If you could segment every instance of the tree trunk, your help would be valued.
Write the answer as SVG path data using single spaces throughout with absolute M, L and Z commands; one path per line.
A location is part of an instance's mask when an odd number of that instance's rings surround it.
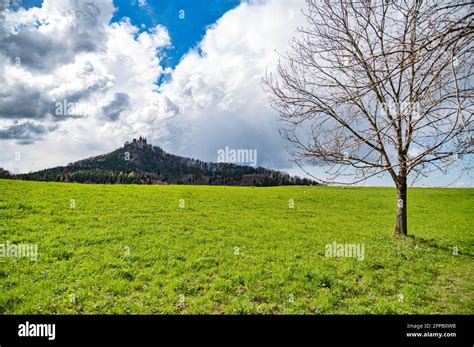
M 397 207 L 396 220 L 395 235 L 400 236 L 407 236 L 407 185 L 406 178 L 403 178 L 397 186 Z

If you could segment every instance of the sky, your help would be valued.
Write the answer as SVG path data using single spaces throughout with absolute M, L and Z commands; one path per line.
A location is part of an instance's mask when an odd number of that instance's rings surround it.
M 114 0 L 0 0 L 0 166 L 13 172 L 27 172 L 61 165 L 114 150 L 135 137 L 144 136 L 152 143 L 171 153 L 216 162 L 218 150 L 226 148 L 258 150 L 258 165 L 281 170 L 301 176 L 307 176 L 301 169 L 293 166 L 287 151 L 288 144 L 279 136 L 278 130 L 281 126 L 262 88 L 262 79 L 265 73 L 275 71 L 279 53 L 285 52 L 297 27 L 303 24 L 302 10 L 305 0 Z M 418 186 L 440 186 L 473 187 L 474 181 L 455 168 L 446 175 L 436 174 L 418 182 Z M 393 185 L 388 177 L 371 178 L 365 185 Z M 322 167 L 306 167 L 307 171 L 319 177 L 325 175 Z

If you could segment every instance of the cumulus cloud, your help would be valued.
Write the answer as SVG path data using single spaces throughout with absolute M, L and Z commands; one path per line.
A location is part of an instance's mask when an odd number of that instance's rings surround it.
M 217 150 L 225 147 L 258 149 L 259 165 L 280 168 L 289 167 L 288 156 L 278 132 L 279 126 L 275 111 L 271 109 L 262 88 L 262 79 L 266 71 L 270 71 L 275 68 L 278 57 L 277 51 L 284 52 L 290 39 L 294 35 L 296 26 L 302 22 L 300 10 L 304 5 L 304 1 L 267 1 L 264 2 L 243 3 L 235 9 L 228 12 L 207 30 L 206 34 L 199 46 L 187 53 L 173 72 L 170 81 L 160 87 L 160 93 L 170 100 L 166 108 L 176 116 L 167 125 L 166 146 L 181 153 L 209 160 L 216 160 Z
M 130 100 L 129 96 L 125 93 L 115 93 L 114 99 L 107 105 L 103 107 L 103 112 L 109 120 L 115 121 L 118 120 L 122 112 L 123 112 L 128 108 L 130 104 L 129 100 Z
M 21 151 L 28 152 L 31 160 L 23 163 L 25 170 L 35 169 L 67 163 L 71 158 L 78 159 L 113 149 L 132 136 L 144 135 L 170 151 L 207 160 L 216 160 L 217 150 L 225 147 L 258 149 L 259 166 L 283 167 L 288 165 L 286 150 L 279 136 L 275 113 L 269 106 L 261 86 L 261 80 L 266 70 L 274 67 L 278 56 L 274 50 L 283 51 L 300 20 L 298 13 L 305 1 L 274 1 L 243 3 L 227 13 L 207 30 L 202 42 L 186 54 L 174 70 L 163 71 L 160 62 L 162 49 L 172 44 L 167 29 L 160 24 L 143 32 L 126 18 L 120 22 L 110 23 L 115 9 L 111 1 L 73 0 L 45 0 L 40 8 L 23 9 L 6 5 L 4 0 L 0 30 L 0 125 L 3 130 L 2 146 L 4 150 L 0 157 L 0 166 L 9 166 L 11 155 L 21 143 Z M 170 76 L 162 86 L 156 84 L 163 72 Z M 22 127 L 31 131 L 19 131 Z
M 0 165 L 9 166 L 8 155 L 17 150 L 20 143 L 22 151 L 38 157 L 33 167 L 33 161 L 23 164 L 30 169 L 36 169 L 69 159 L 72 153 L 77 153 L 77 158 L 94 154 L 89 150 L 103 151 L 117 146 L 117 139 L 124 140 L 148 127 L 162 116 L 156 82 L 164 71 L 160 65 L 160 50 L 172 44 L 167 29 L 160 24 L 142 32 L 125 17 L 121 22 L 109 23 L 115 10 L 111 0 L 98 1 L 86 0 L 45 0 L 41 6 L 28 9 L 10 6 L 3 0 L 0 15 L 0 122 L 3 154 L 0 158 Z M 54 156 L 50 155 L 52 147 L 61 152 Z M 70 150 L 72 146 L 82 150 Z
M 5 128 L 0 129 L 0 139 L 13 139 L 17 140 L 21 144 L 30 144 L 39 139 L 40 139 L 51 130 L 55 130 L 52 128 L 48 129 L 47 127 L 41 124 L 36 124 L 30 121 L 26 122 L 16 123 Z
M 145 31 L 133 25 L 127 18 L 111 23 L 115 9 L 111 0 L 44 0 L 40 8 L 23 9 L 17 0 L 0 0 L 0 166 L 15 172 L 23 172 L 61 165 L 115 149 L 125 141 L 141 135 L 171 152 L 204 160 L 217 161 L 217 151 L 226 147 L 237 149 L 257 149 L 258 165 L 281 169 L 290 167 L 284 141 L 278 135 L 279 125 L 276 112 L 270 107 L 262 87 L 262 76 L 276 67 L 279 52 L 283 53 L 297 26 L 304 24 L 300 10 L 304 6 L 304 0 L 261 0 L 243 1 L 239 6 L 223 15 L 216 23 L 208 28 L 201 42 L 187 53 L 176 67 L 163 69 L 160 64 L 164 49 L 171 47 L 171 39 L 166 28 L 158 25 Z M 471 178 L 461 182 L 453 172 L 450 179 L 458 187 L 473 186 Z M 317 177 L 325 178 L 324 167 L 307 167 Z M 393 184 L 385 178 L 369 180 L 368 184 Z M 435 185 L 447 179 L 436 177 L 424 183 Z M 292 174 L 302 174 L 301 170 L 293 167 L 287 170 Z M 132 3 L 147 9 L 147 0 Z M 413 156 L 418 153 L 415 147 L 409 154 Z
M 101 2 L 92 2 L 76 0 L 45 0 L 41 8 L 34 8 L 27 10 L 21 8 L 16 11 L 6 9 L 3 13 L 4 18 L 0 30 L 0 49 L 5 56 L 12 58 L 21 58 L 21 64 L 29 69 L 44 70 L 49 71 L 55 67 L 73 62 L 78 54 L 85 52 L 92 52 L 100 50 L 106 39 L 104 23 L 108 23 L 113 13 L 113 5 L 107 1 Z

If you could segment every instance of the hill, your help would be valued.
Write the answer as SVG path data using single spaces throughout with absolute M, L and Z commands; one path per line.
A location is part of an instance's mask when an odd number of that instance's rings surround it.
M 222 185 L 257 186 L 302 185 L 317 184 L 314 181 L 291 176 L 283 172 L 257 167 L 245 166 L 228 163 L 220 163 L 204 162 L 199 160 L 179 156 L 167 153 L 159 147 L 148 144 L 146 138 L 140 138 L 124 144 L 124 146 L 110 153 L 78 161 L 67 165 L 25 174 L 12 175 L 12 178 L 27 180 L 90 183 L 110 183 L 161 184 Z

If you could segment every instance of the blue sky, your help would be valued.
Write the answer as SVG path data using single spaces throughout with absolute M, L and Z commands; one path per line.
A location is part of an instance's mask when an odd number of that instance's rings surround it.
M 194 47 L 200 42 L 204 35 L 207 27 L 213 24 L 226 12 L 234 8 L 240 4 L 240 0 L 147 0 L 142 7 L 139 0 L 113 0 L 114 5 L 117 9 L 112 19 L 112 22 L 118 22 L 127 16 L 132 24 L 138 27 L 143 31 L 160 24 L 167 28 L 172 40 L 172 46 L 165 50 L 166 57 L 161 62 L 161 66 L 174 68 L 179 62 L 183 55 L 190 49 Z M 27 9 L 34 7 L 40 7 L 43 1 L 41 0 L 23 0 L 20 5 Z
M 195 46 L 203 38 L 207 26 L 211 25 L 226 12 L 231 9 L 236 7 L 240 2 L 239 0 L 214 0 L 210 1 L 206 0 L 149 0 L 145 7 L 139 6 L 139 0 L 115 0 L 114 3 L 118 10 L 113 17 L 113 21 L 119 21 L 124 17 L 129 17 L 134 25 L 139 26 L 144 25 L 148 28 L 160 24 L 166 27 L 171 37 L 173 47 L 166 50 L 167 56 L 162 62 L 163 67 L 168 66 L 174 68 L 177 64 L 182 56 L 191 48 Z
M 301 11 L 305 6 L 305 0 L 118 0 L 16 0 L 11 0 L 7 12 L 0 6 L 0 19 L 4 25 L 0 27 L 0 89 L 5 92 L 0 104 L 0 166 L 14 172 L 26 172 L 62 165 L 114 150 L 135 137 L 146 136 L 150 142 L 174 154 L 216 162 L 218 152 L 224 148 L 258 150 L 258 165 L 304 176 L 304 172 L 293 164 L 287 150 L 288 144 L 278 135 L 281 124 L 262 87 L 262 79 L 267 71 L 275 71 L 279 53 L 285 52 L 297 28 L 305 24 Z M 419 186 L 474 186 L 473 179 L 467 175 L 460 177 L 461 169 L 453 167 L 446 176 L 436 173 L 418 182 Z M 54 115 L 55 104 L 65 101 L 74 103 L 76 115 Z M 369 179 L 369 185 L 393 185 L 389 177 Z M 321 167 L 305 168 L 319 178 L 325 176 Z

